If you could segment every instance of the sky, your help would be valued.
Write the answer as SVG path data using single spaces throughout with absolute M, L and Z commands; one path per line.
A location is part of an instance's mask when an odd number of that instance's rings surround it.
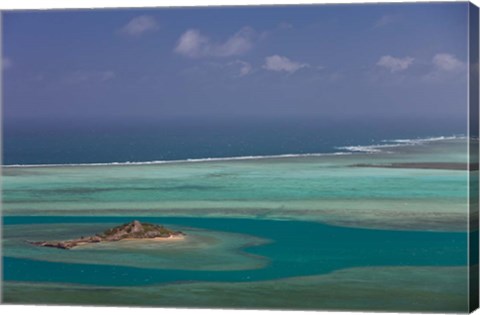
M 450 119 L 467 119 L 467 3 L 419 3 L 415 4 L 289 6 L 185 8 L 3 12 L 3 51 L 2 60 L 4 105 L 3 112 L 5 123 L 43 122 L 140 121 L 159 121 L 163 119 L 232 118 L 276 118 L 303 117 L 324 119 L 344 117 L 375 119 L 411 117 L 444 121 Z

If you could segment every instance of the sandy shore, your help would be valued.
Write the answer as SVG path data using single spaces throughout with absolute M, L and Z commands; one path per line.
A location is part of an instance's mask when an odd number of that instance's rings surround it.
M 179 241 L 183 240 L 187 237 L 184 235 L 171 235 L 169 237 L 165 237 L 145 238 L 125 238 L 119 241 L 119 242 L 124 241 L 152 241 L 152 242 Z
M 96 243 L 86 242 L 76 243 L 78 244 L 74 247 L 70 249 L 72 249 L 89 246 L 95 246 L 99 244 L 109 243 L 110 244 L 122 242 L 175 242 L 184 240 L 187 237 L 184 235 L 172 235 L 168 237 L 145 238 L 125 238 L 121 240 L 117 241 L 104 241 Z

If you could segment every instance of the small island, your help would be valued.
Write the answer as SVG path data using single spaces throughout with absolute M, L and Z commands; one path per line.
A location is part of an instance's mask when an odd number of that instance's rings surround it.
M 148 223 L 142 223 L 135 219 L 134 221 L 109 229 L 100 234 L 97 234 L 93 236 L 86 237 L 82 237 L 78 239 L 62 241 L 41 241 L 29 242 L 30 244 L 38 246 L 59 248 L 60 249 L 70 249 L 80 245 L 91 244 L 89 243 L 112 242 L 123 240 L 145 239 L 160 240 L 164 239 L 181 238 L 185 235 L 183 232 L 170 230 L 162 226 Z

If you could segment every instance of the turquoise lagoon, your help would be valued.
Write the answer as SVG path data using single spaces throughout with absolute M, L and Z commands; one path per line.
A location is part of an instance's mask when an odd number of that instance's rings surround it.
M 468 171 L 450 165 L 465 165 L 467 161 L 467 139 L 453 137 L 426 140 L 398 141 L 373 146 L 345 148 L 334 154 L 320 154 L 120 164 L 17 166 L 3 167 L 3 252 L 4 274 L 3 299 L 9 303 L 97 304 L 220 307 L 357 309 L 380 310 L 465 311 L 467 306 L 467 269 Z M 183 241 L 150 243 L 142 241 L 132 244 L 122 242 L 83 247 L 68 251 L 30 246 L 26 241 L 66 239 L 91 234 L 133 219 L 162 224 L 182 230 L 188 235 Z M 417 163 L 413 166 L 388 167 L 396 163 Z

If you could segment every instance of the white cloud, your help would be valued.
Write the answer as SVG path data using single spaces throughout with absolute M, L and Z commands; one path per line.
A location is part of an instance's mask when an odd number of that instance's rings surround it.
M 439 53 L 434 56 L 432 60 L 434 66 L 437 70 L 444 71 L 452 72 L 462 70 L 465 68 L 465 64 L 454 56 L 450 54 L 444 53 Z
M 238 66 L 239 67 L 238 72 L 239 70 L 238 76 L 241 77 L 245 76 L 249 74 L 253 71 L 253 68 L 251 64 L 247 62 L 240 60 L 236 60 L 236 61 L 229 63 L 229 65 L 236 66 Z
M 431 71 L 424 75 L 423 80 L 431 82 L 435 82 L 454 79 L 456 78 L 467 70 L 467 65 L 463 62 L 456 58 L 454 55 L 446 53 L 438 53 L 433 56 L 431 61 L 432 65 Z
M 209 38 L 201 33 L 197 30 L 193 29 L 188 30 L 181 35 L 174 50 L 177 53 L 190 58 L 213 57 L 226 57 L 244 54 L 250 50 L 253 46 L 253 42 L 256 36 L 255 31 L 251 28 L 245 27 L 227 39 L 223 42 L 214 42 Z
M 204 55 L 208 53 L 209 39 L 200 34 L 200 32 L 196 30 L 188 30 L 183 34 L 178 41 L 175 51 L 180 54 L 190 57 L 199 57 Z
M 388 56 L 382 56 L 377 63 L 377 66 L 379 66 L 387 69 L 388 70 L 393 73 L 406 70 L 407 69 L 411 66 L 414 60 L 414 58 L 408 57 L 402 58 L 398 58 L 387 55 Z
M 283 71 L 290 73 L 293 73 L 302 68 L 309 67 L 309 65 L 305 63 L 301 63 L 299 62 L 293 61 L 286 57 L 277 55 L 273 55 L 265 58 L 265 63 L 262 67 L 267 70 L 280 72 Z
M 252 72 L 252 66 L 248 63 L 243 63 L 240 69 L 240 76 L 244 76 Z
M 11 68 L 13 65 L 13 63 L 11 59 L 7 57 L 3 57 L 2 60 L 2 69 L 5 70 Z
M 134 36 L 139 36 L 146 32 L 158 30 L 159 27 L 157 22 L 152 16 L 143 15 L 134 18 L 127 23 L 121 30 L 121 32 L 127 35 Z

